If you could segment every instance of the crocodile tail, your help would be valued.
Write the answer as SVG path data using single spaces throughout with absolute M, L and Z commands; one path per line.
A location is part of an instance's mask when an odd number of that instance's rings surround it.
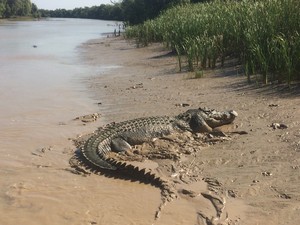
M 110 150 L 110 148 L 107 143 L 108 142 L 106 137 L 95 135 L 94 135 L 90 138 L 89 138 L 81 148 L 82 155 L 83 155 L 87 164 L 92 167 L 97 168 L 95 169 L 100 168 L 110 170 L 116 170 L 116 168 L 105 161 L 104 156 L 106 152 Z M 98 152 L 98 146 L 100 142 L 101 144 L 101 149 L 100 147 L 101 152 Z M 107 130 L 107 134 L 108 132 L 110 130 Z

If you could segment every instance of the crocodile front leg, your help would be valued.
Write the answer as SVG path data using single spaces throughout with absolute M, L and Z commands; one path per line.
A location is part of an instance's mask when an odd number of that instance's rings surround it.
M 190 121 L 190 126 L 193 131 L 194 132 L 199 133 L 203 133 L 208 132 L 208 133 L 212 132 L 213 128 L 209 126 L 203 117 L 198 115 L 199 114 L 193 114 Z

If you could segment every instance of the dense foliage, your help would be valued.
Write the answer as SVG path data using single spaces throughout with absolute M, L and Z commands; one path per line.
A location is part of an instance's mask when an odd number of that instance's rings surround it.
M 184 4 L 192 2 L 202 2 L 206 0 L 121 0 L 111 5 L 109 4 L 103 4 L 99 6 L 88 7 L 80 8 L 76 8 L 72 10 L 61 9 L 51 10 L 40 10 L 42 17 L 53 17 L 76 18 L 103 19 L 104 20 L 116 20 L 123 21 L 127 23 L 132 25 L 142 23 L 148 19 L 152 19 L 156 17 L 163 11 L 170 7 L 180 4 Z
M 193 1 L 189 0 L 122 0 L 121 3 L 121 7 L 123 14 L 123 18 L 122 20 L 130 23 L 131 24 L 138 24 L 143 22 L 149 19 L 152 19 L 156 17 L 163 11 L 167 9 L 176 5 L 189 4 L 187 3 L 198 2 L 203 2 L 204 0 Z
M 36 5 L 29 0 L 0 0 L 0 18 L 8 18 L 18 16 L 31 16 L 38 17 L 39 15 L 38 9 Z
M 148 20 L 144 24 L 131 27 L 126 30 L 127 37 L 133 37 L 137 39 L 139 43 L 146 45 L 150 42 L 158 41 L 163 42 L 177 53 L 181 69 L 182 55 L 187 59 L 188 66 L 190 70 L 215 66 L 218 59 L 223 65 L 225 57 L 230 56 L 238 57 L 243 66 L 250 82 L 251 74 L 261 74 L 265 84 L 268 80 L 277 81 L 285 81 L 290 82 L 300 78 L 300 0 L 243 0 L 241 1 L 215 1 L 210 3 L 194 4 L 183 6 L 179 6 L 168 10 L 159 17 L 153 20 Z
M 40 9 L 41 16 L 44 17 L 49 17 L 68 18 L 87 18 L 92 19 L 113 20 L 117 20 L 121 21 L 123 19 L 122 14 L 123 16 L 120 6 L 120 4 L 108 5 L 102 4 L 99 6 L 88 7 L 80 8 L 76 8 L 72 10 L 60 9 L 52 10 L 48 10 Z

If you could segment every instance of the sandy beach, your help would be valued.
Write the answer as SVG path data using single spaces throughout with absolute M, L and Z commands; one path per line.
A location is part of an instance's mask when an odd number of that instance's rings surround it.
M 184 150 L 192 149 L 188 152 L 183 152 L 178 142 L 161 141 L 155 146 L 169 148 L 178 155 L 177 161 L 169 159 L 154 161 L 160 165 L 158 172 L 173 183 L 178 197 L 166 204 L 160 213 L 160 217 L 155 221 L 155 213 L 161 202 L 160 189 L 143 183 L 111 178 L 95 174 L 83 175 L 74 174 L 69 164 L 69 159 L 74 155 L 75 147 L 71 140 L 65 139 L 60 143 L 34 150 L 26 167 L 21 169 L 24 176 L 16 182 L 15 176 L 8 176 L 0 193 L 5 193 L 6 207 L 1 208 L 0 224 L 95 224 L 99 225 L 110 224 L 153 224 L 157 225 L 178 224 L 203 224 L 280 225 L 296 225 L 300 220 L 300 174 L 300 89 L 276 91 L 279 87 L 258 87 L 254 84 L 249 85 L 245 76 L 241 75 L 238 67 L 228 64 L 223 68 L 204 71 L 203 78 L 193 79 L 193 73 L 178 71 L 177 59 L 159 43 L 143 48 L 136 48 L 135 44 L 120 38 L 105 38 L 84 43 L 81 47 L 82 60 L 91 65 L 115 65 L 110 69 L 83 80 L 93 101 L 93 107 L 98 106 L 98 111 L 101 115 L 97 122 L 89 123 L 85 126 L 81 123 L 72 121 L 64 124 L 65 127 L 83 127 L 82 132 L 77 137 L 91 133 L 99 126 L 140 117 L 162 115 L 176 115 L 191 108 L 208 107 L 223 111 L 232 109 L 239 113 L 233 129 L 247 134 L 228 134 L 225 139 L 211 140 L 205 143 L 193 136 L 184 138 Z M 3 171 L 8 174 L 17 172 Z

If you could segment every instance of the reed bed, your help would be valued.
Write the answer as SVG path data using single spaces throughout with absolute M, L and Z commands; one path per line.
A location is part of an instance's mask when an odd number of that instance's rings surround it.
M 228 1 L 223 0 L 206 3 L 190 4 L 175 7 L 168 10 L 155 19 L 147 21 L 140 25 L 130 27 L 126 29 L 126 37 L 131 38 L 135 38 L 139 44 L 145 46 L 152 42 L 162 42 L 177 53 L 180 71 L 183 63 L 187 61 L 187 65 L 190 71 L 215 67 L 217 62 L 224 66 L 225 57 L 236 57 L 243 66 L 249 82 L 251 81 L 253 73 L 265 83 L 270 81 L 287 82 L 290 84 L 292 80 L 300 80 L 300 0 L 256 0 Z

